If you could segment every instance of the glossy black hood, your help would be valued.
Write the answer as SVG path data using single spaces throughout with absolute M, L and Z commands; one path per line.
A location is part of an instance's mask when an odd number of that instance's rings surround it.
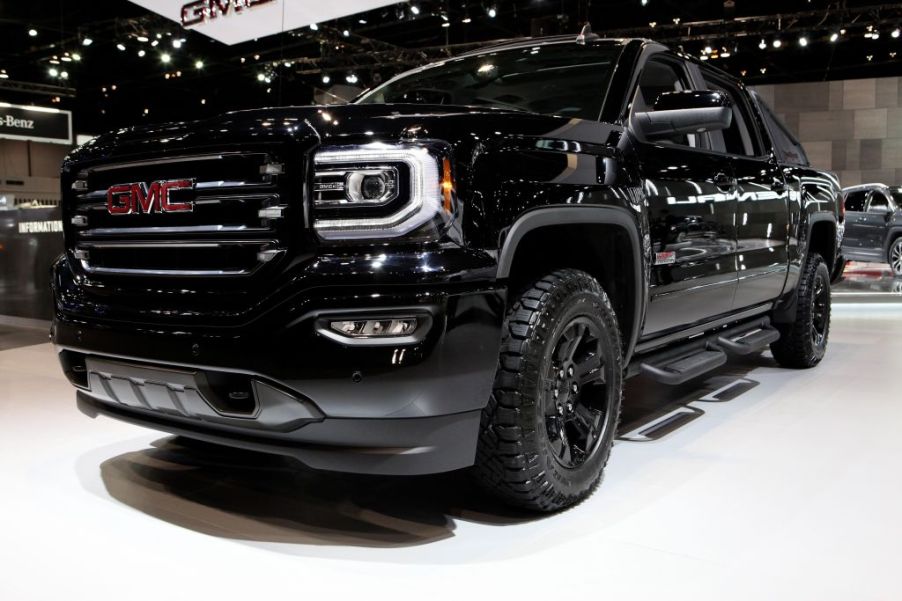
M 405 104 L 361 104 L 357 105 L 265 108 L 227 113 L 207 120 L 171 123 L 121 129 L 104 134 L 76 149 L 67 158 L 66 165 L 174 154 L 190 149 L 223 149 L 281 143 L 300 143 L 305 145 L 356 144 L 374 141 L 387 142 L 422 139 L 441 139 L 456 145 L 459 141 L 514 136 L 555 136 L 562 129 L 572 130 L 572 122 L 592 127 L 591 142 L 604 142 L 598 123 L 484 107 Z

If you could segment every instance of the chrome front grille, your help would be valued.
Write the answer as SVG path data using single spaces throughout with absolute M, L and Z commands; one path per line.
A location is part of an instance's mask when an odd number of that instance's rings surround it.
M 231 153 L 197 154 L 109 164 L 86 168 L 69 175 L 68 187 L 65 180 L 67 244 L 71 256 L 84 273 L 96 276 L 207 277 L 252 276 L 263 270 L 286 252 L 289 234 L 287 220 L 291 211 L 281 185 L 283 164 L 270 152 L 235 152 Z M 114 215 L 108 208 L 108 191 L 112 188 L 137 184 L 145 190 L 154 182 L 181 180 L 191 180 L 192 188 L 172 190 L 173 202 L 191 205 L 191 210 L 173 212 L 145 211 Z

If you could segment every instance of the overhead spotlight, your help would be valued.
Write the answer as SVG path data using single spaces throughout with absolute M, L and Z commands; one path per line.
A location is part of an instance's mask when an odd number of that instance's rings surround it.
M 162 53 L 160 56 L 160 60 L 165 64 L 167 64 L 171 62 L 171 57 L 172 56 L 167 53 Z
M 85 37 L 82 41 L 82 45 L 88 47 L 86 46 L 90 46 L 93 42 L 93 39 L 89 37 Z
M 355 73 L 351 73 L 346 76 L 346 82 L 350 84 L 354 84 L 358 82 L 358 78 Z
M 151 42 L 151 46 L 154 47 L 158 46 L 159 42 L 158 40 L 154 40 Z
M 832 33 L 829 39 L 831 43 L 833 43 L 837 42 L 840 36 L 839 33 L 833 32 L 835 33 Z
M 119 43 L 116 47 L 121 51 L 125 51 L 126 50 L 126 46 L 123 44 Z
M 487 13 L 490 18 L 495 18 L 497 15 L 497 11 L 496 7 L 493 6 L 488 9 Z
M 448 28 L 450 27 L 450 23 L 448 22 L 443 22 L 441 26 L 443 28 Z
M 139 57 L 143 57 L 146 55 L 146 51 L 142 49 L 137 52 Z
M 199 70 L 204 68 L 204 62 L 201 60 L 196 60 L 194 67 Z
M 172 42 L 172 46 L 177 49 L 181 48 L 182 44 L 183 43 L 181 39 L 173 39 Z
M 866 58 L 868 62 L 871 62 L 873 59 L 873 55 L 867 55 Z
M 137 41 L 142 42 L 140 43 L 145 43 L 149 41 L 149 38 L 146 36 L 142 36 L 144 35 L 136 37 Z
M 450 21 L 449 20 L 447 13 L 443 12 L 440 15 L 441 19 L 446 22 Z
M 329 84 L 331 80 L 330 76 L 328 74 L 324 74 L 322 77 L 322 83 L 325 84 Z
M 898 27 L 891 32 L 891 37 L 895 38 L 899 38 L 902 33 Z
M 346 29 L 342 31 L 343 36 L 345 37 L 349 37 L 350 35 L 350 31 L 347 29 Z
M 200 104 L 205 105 L 206 103 L 206 98 L 202 98 L 200 101 Z
M 52 67 L 48 70 L 48 74 L 52 77 L 58 77 L 59 73 L 58 69 Z
M 472 19 L 468 16 L 466 16 L 462 19 L 462 23 L 466 24 L 471 23 Z
M 265 81 L 266 77 L 265 73 L 261 73 L 263 72 L 257 74 L 257 80 L 261 82 Z
M 143 114 L 146 115 L 150 114 L 149 113 L 149 108 L 144 108 Z
M 31 37 L 35 37 L 38 35 L 38 31 L 36 29 L 32 28 L 28 30 L 28 35 Z
M 802 47 L 806 47 L 808 44 L 808 40 L 806 36 L 800 36 L 798 40 L 798 44 Z
M 656 21 L 652 21 L 650 22 L 649 23 L 649 27 L 653 29 L 657 26 L 657 22 Z
M 9 78 L 9 74 L 7 73 L 5 69 L 1 70 L 0 71 L 0 79 L 7 79 Z
M 367 24 L 367 20 L 362 18 L 358 20 L 359 25 L 360 24 L 365 25 Z
M 782 45 L 782 41 L 778 38 L 773 40 L 772 45 L 775 48 L 780 48 Z
M 420 8 L 416 5 L 410 5 L 410 10 L 413 15 L 419 15 L 420 13 Z
M 767 70 L 767 68 L 765 67 L 761 67 L 760 70 L 761 74 L 766 74 Z
M 61 79 L 68 79 L 69 75 L 67 71 L 61 71 L 59 75 Z
M 318 24 L 315 23 L 311 23 L 309 27 L 311 30 L 316 31 L 319 29 Z
M 647 6 L 648 4 L 648 0 L 641 0 L 641 5 L 643 6 Z
M 80 54 L 76 52 L 71 55 L 72 60 L 77 61 L 75 62 L 81 61 L 82 58 Z
M 763 50 L 767 48 L 767 44 L 765 40 L 763 38 L 758 45 L 759 49 Z
M 706 46 L 703 50 L 704 53 L 707 54 L 711 54 L 712 52 L 713 51 L 711 46 Z

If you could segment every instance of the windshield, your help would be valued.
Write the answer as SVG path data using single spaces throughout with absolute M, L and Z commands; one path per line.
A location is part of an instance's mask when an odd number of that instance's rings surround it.
M 568 44 L 555 44 L 506 50 L 448 60 L 404 74 L 367 93 L 356 102 L 365 104 L 384 103 L 413 103 L 493 106 L 501 108 L 587 119 L 598 119 L 610 77 L 620 50 L 619 46 L 597 47 Z

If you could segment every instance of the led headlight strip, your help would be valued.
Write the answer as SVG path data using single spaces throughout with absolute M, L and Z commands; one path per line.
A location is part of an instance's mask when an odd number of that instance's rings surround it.
M 315 168 L 325 170 L 337 167 L 350 168 L 355 166 L 366 171 L 368 165 L 383 165 L 387 163 L 400 163 L 406 165 L 409 171 L 408 192 L 405 202 L 390 215 L 375 217 L 315 218 L 314 227 L 321 238 L 329 240 L 340 240 L 403 236 L 439 217 L 446 217 L 439 168 L 439 159 L 422 146 L 400 146 L 375 143 L 359 146 L 331 147 L 318 151 L 315 157 Z

